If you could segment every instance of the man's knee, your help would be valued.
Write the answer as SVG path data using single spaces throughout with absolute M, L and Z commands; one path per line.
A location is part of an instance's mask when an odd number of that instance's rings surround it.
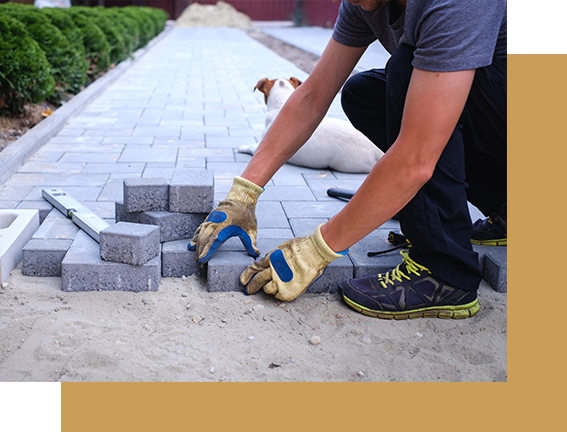
M 385 83 L 386 77 L 383 69 L 374 69 L 368 71 L 362 72 L 352 76 L 345 83 L 341 92 L 341 102 L 343 109 L 347 115 L 353 110 L 364 109 L 368 109 L 370 105 L 375 105 L 385 98 Z

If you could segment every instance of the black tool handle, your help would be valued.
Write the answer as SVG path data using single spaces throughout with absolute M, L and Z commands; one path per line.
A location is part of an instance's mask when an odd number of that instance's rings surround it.
M 332 187 L 327 190 L 327 195 L 331 197 L 340 198 L 350 199 L 354 196 L 355 192 L 356 191 L 354 191 Z

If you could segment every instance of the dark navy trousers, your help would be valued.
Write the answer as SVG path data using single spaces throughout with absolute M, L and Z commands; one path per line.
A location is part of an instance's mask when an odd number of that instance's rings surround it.
M 472 249 L 470 241 L 472 229 L 467 200 L 474 204 L 486 215 L 498 210 L 506 200 L 507 148 L 506 122 L 507 114 L 507 67 L 505 59 L 499 59 L 488 67 L 477 69 L 469 97 L 459 121 L 438 162 L 432 177 L 398 214 L 402 231 L 411 241 L 410 257 L 430 269 L 433 274 L 453 286 L 468 290 L 476 290 L 482 277 L 477 254 Z M 402 118 L 404 103 L 412 71 L 413 47 L 402 45 L 392 56 L 384 69 L 375 69 L 357 74 L 350 78 L 343 88 L 341 101 L 344 110 L 353 125 L 385 152 L 398 137 Z

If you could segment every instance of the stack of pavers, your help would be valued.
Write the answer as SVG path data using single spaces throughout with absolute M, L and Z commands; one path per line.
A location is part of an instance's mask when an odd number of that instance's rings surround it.
M 204 220 L 213 207 L 214 191 L 214 179 L 212 171 L 200 170 L 176 170 L 171 180 L 156 178 L 125 179 L 123 187 L 123 202 L 116 202 L 116 223 L 101 230 L 96 239 L 91 237 L 57 209 L 51 211 L 23 250 L 23 274 L 29 276 L 61 276 L 63 291 L 119 290 L 124 291 L 157 291 L 161 277 L 178 277 L 191 275 L 199 271 L 194 253 L 187 250 L 187 245 L 195 230 Z

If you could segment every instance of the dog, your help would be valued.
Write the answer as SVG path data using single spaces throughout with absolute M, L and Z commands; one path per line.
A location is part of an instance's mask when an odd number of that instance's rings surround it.
M 294 165 L 317 169 L 330 169 L 347 173 L 368 173 L 384 153 L 349 122 L 344 120 L 325 117 L 310 138 L 294 155 L 288 162 Z M 260 79 L 253 90 L 257 89 L 264 94 L 264 99 L 267 106 L 267 113 L 262 138 L 289 97 L 303 83 L 298 79 L 293 77 L 289 79 L 276 79 L 270 80 L 266 78 Z M 254 154 L 259 144 L 249 146 L 242 146 L 237 150 L 241 153 Z

